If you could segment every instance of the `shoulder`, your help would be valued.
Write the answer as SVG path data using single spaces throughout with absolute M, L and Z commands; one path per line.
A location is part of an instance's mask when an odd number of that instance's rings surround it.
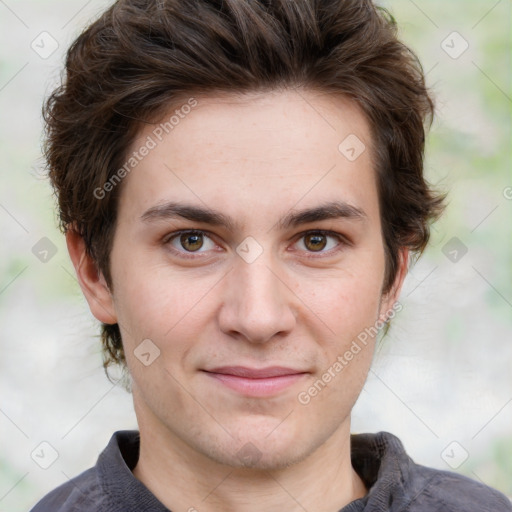
M 61 485 L 42 498 L 30 512 L 71 512 L 92 511 L 99 512 L 109 510 L 114 510 L 113 505 L 119 497 L 124 497 L 126 489 L 133 487 L 132 483 L 134 479 L 130 468 L 134 466 L 138 457 L 139 441 L 139 433 L 135 431 L 117 431 L 112 436 L 108 444 L 99 456 L 96 465 Z M 113 496 L 113 490 L 117 490 L 117 495 Z
M 79 510 L 94 510 L 99 511 L 103 499 L 98 479 L 96 468 L 94 467 L 87 470 L 56 488 L 45 496 L 32 508 L 30 512 L 75 512 Z
M 512 503 L 500 492 L 474 480 L 453 472 L 435 469 L 415 463 L 407 454 L 400 440 L 395 436 L 387 432 L 381 432 L 374 434 L 357 434 L 352 436 L 352 465 L 370 490 L 363 501 L 365 511 L 412 512 L 512 512 Z
M 512 503 L 500 492 L 481 483 L 456 473 L 426 467 L 415 464 L 410 484 L 412 493 L 409 493 L 409 506 L 406 510 L 413 512 L 441 511 L 448 512 L 512 512 Z

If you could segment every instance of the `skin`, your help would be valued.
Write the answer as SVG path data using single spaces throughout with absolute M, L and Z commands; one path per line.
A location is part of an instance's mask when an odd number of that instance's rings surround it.
M 134 405 L 141 435 L 140 459 L 133 473 L 172 511 L 303 511 L 334 512 L 368 491 L 350 464 L 350 412 L 364 384 L 372 360 L 374 338 L 305 406 L 296 397 L 321 377 L 349 347 L 358 334 L 385 317 L 398 296 L 407 268 L 407 251 L 402 252 L 399 272 L 392 290 L 383 295 L 385 260 L 369 126 L 359 108 L 348 100 L 306 90 L 287 90 L 239 96 L 197 96 L 198 105 L 123 181 L 111 260 L 112 288 L 85 253 L 82 239 L 71 231 L 67 233 L 68 248 L 82 288 L 95 317 L 105 323 L 119 323 L 132 382 Z M 289 387 L 269 397 L 251 397 L 225 387 L 202 370 L 227 365 L 256 367 L 285 366 L 308 372 Z M 360 216 L 325 218 L 285 227 L 278 222 L 285 216 L 338 201 L 347 203 L 362 212 Z M 230 218 L 234 225 L 212 225 L 202 221 L 162 216 L 162 205 L 170 202 L 215 210 Z M 337 148 L 350 133 L 365 143 L 367 149 L 352 163 Z M 152 341 L 161 354 L 147 367 L 133 353 L 145 338 Z M 246 237 L 253 237 L 263 252 L 248 264 L 235 250 Z M 205 230 L 208 235 L 183 248 L 177 230 Z M 146 125 L 131 150 L 138 148 L 155 127 Z M 308 238 L 304 233 L 324 229 L 338 234 Z M 248 450 L 254 454 L 242 460 L 240 456 Z

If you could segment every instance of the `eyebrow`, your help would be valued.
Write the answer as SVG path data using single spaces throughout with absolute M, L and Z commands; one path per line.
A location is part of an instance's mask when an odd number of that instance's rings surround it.
M 222 226 L 232 231 L 239 226 L 238 222 L 224 214 L 206 207 L 180 203 L 173 201 L 154 206 L 145 211 L 141 216 L 142 222 L 162 221 L 181 218 L 214 226 Z M 283 229 L 291 228 L 309 223 L 332 219 L 345 219 L 359 221 L 367 219 L 366 213 L 360 208 L 342 201 L 333 201 L 312 208 L 296 211 L 290 211 L 275 224 L 272 228 Z
M 141 216 L 141 220 L 145 222 L 168 220 L 179 218 L 187 219 L 188 220 L 208 224 L 214 226 L 224 226 L 230 230 L 234 230 L 237 223 L 223 213 L 212 210 L 208 208 L 174 202 L 166 202 L 166 203 L 154 206 L 145 211 Z
M 358 221 L 365 220 L 367 216 L 363 209 L 342 201 L 334 201 L 312 208 L 299 211 L 291 211 L 285 216 L 277 222 L 276 227 L 279 229 L 284 229 L 292 227 L 296 227 L 300 225 L 315 222 L 332 219 L 345 219 Z

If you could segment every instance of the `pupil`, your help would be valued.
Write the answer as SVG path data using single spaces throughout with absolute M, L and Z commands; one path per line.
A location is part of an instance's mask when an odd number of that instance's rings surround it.
M 189 251 L 196 251 L 202 247 L 203 243 L 202 235 L 198 234 L 181 234 L 180 241 L 183 248 Z
M 306 245 L 310 250 L 315 251 L 319 251 L 326 247 L 326 238 L 324 235 L 320 235 L 316 234 L 317 235 L 308 235 L 306 238 Z

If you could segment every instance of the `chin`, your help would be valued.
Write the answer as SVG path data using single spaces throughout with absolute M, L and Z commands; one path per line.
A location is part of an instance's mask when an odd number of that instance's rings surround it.
M 216 450 L 209 450 L 208 456 L 216 462 L 237 469 L 249 469 L 259 471 L 272 471 L 284 469 L 300 462 L 306 458 L 309 454 L 302 445 L 300 453 L 295 446 L 289 446 L 276 452 L 266 448 L 262 450 L 251 442 L 247 442 L 234 454 L 230 454 L 224 451 Z
M 250 427 L 247 423 L 226 429 L 233 435 L 224 437 L 220 440 L 209 442 L 201 447 L 204 454 L 215 462 L 235 468 L 242 468 L 266 471 L 283 469 L 293 465 L 303 460 L 315 450 L 316 446 L 310 446 L 307 439 L 302 439 L 292 424 L 287 424 L 287 421 L 278 421 L 274 418 L 259 418 L 257 429 L 254 421 Z

